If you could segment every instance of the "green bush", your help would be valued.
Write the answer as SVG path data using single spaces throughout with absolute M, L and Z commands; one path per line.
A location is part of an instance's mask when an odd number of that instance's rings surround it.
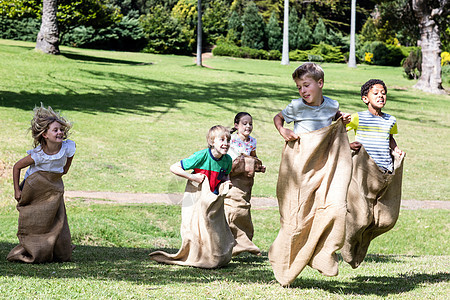
M 388 45 L 382 42 L 376 41 L 372 42 L 367 42 L 359 49 L 358 54 L 359 56 L 364 58 L 366 56 L 365 53 L 370 53 L 374 56 L 371 58 L 369 63 L 377 65 L 395 66 L 399 66 L 402 61 L 405 57 L 405 56 L 402 52 L 401 48 L 393 45 Z
M 280 51 L 276 50 L 272 50 L 268 51 L 260 49 L 255 49 L 248 47 L 240 47 L 225 41 L 219 40 L 218 44 L 212 51 L 213 55 L 218 56 L 227 56 L 244 58 L 261 59 L 272 60 L 276 60 L 281 59 L 281 55 Z
M 304 61 L 325 62 L 337 62 L 335 63 L 345 62 L 344 56 L 341 52 L 339 47 L 335 47 L 323 43 L 319 43 L 321 44 L 316 45 L 315 44 L 311 50 L 295 50 L 289 52 L 289 56 L 290 60 L 299 61 Z
M 411 51 L 407 58 L 403 60 L 402 65 L 407 77 L 410 79 L 417 79 L 420 77 L 421 71 L 422 57 L 420 48 L 417 49 L 412 51 Z
M 345 61 L 344 55 L 341 52 L 340 47 L 336 47 L 323 43 L 321 43 L 317 45 L 314 45 L 312 49 L 308 51 L 309 54 L 314 56 L 308 60 L 313 61 L 321 61 L 319 57 L 321 57 L 323 61 L 327 62 L 331 62 L 340 63 Z M 314 59 L 319 59 L 317 60 L 312 60 Z
M 289 52 L 289 59 L 293 61 L 308 61 L 308 52 L 304 50 L 297 50 L 299 49 L 292 51 Z
M 281 60 L 282 55 L 280 51 L 276 50 L 272 50 L 268 51 L 268 59 L 271 60 Z
M 145 34 L 137 19 L 129 16 L 124 16 L 121 21 L 110 26 L 109 27 L 95 30 L 94 28 L 82 26 L 76 28 L 64 36 L 64 38 L 61 42 L 62 44 L 84 48 L 125 51 L 139 51 L 143 49 L 146 44 Z
M 15 19 L 11 19 L 4 16 L 0 16 L 0 38 L 5 39 L 10 39 L 26 41 L 36 41 L 37 35 L 40 29 L 40 20 L 33 18 Z
M 442 75 L 442 82 L 445 83 L 450 84 L 450 65 L 445 65 L 441 67 Z

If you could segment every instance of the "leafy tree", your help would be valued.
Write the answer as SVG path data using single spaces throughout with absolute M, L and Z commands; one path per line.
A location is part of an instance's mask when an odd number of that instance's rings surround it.
M 281 51 L 282 45 L 282 34 L 280 26 L 279 27 L 278 19 L 275 12 L 273 12 L 270 18 L 266 28 L 268 41 L 268 48 L 271 50 L 277 50 Z
M 365 42 L 369 42 L 378 40 L 378 30 L 376 26 L 375 20 L 373 18 L 369 17 L 366 22 L 363 26 L 359 37 L 361 42 L 363 43 Z
M 450 3 L 448 0 L 431 0 L 427 1 L 423 0 L 412 0 L 412 6 L 415 17 L 419 24 L 421 40 L 422 54 L 422 73 L 415 87 L 422 90 L 438 94 L 446 94 L 442 86 L 441 67 L 441 46 L 440 35 L 443 30 L 442 28 L 448 28 L 449 23 Z
M 157 5 L 151 9 L 147 15 L 141 16 L 140 20 L 148 42 L 143 51 L 146 52 L 161 54 L 168 53 L 183 54 L 188 53 L 188 48 L 186 43 L 182 36 L 182 29 L 177 20 L 171 15 L 170 11 L 168 11 L 161 5 Z
M 383 25 L 387 23 L 390 28 L 396 33 L 401 42 L 409 41 L 413 45 L 416 40 L 420 40 L 420 44 L 422 48 L 422 72 L 418 82 L 415 87 L 422 90 L 435 93 L 443 93 L 440 62 L 441 42 L 449 39 L 446 33 L 449 27 L 450 20 L 449 16 L 450 12 L 450 4 L 448 0 L 394 0 L 390 1 L 384 0 L 376 0 L 379 4 L 381 19 Z M 401 40 L 408 36 L 410 39 Z
M 322 18 L 319 18 L 319 19 L 315 27 L 313 34 L 313 39 L 316 44 L 318 44 L 321 42 L 325 42 L 327 38 L 327 34 L 326 27 L 324 23 Z
M 242 45 L 246 47 L 257 49 L 264 49 L 265 28 L 265 24 L 263 20 L 261 15 L 259 14 L 258 9 L 255 3 L 251 1 L 246 8 L 242 17 L 243 28 L 242 35 Z
M 297 37 L 298 35 L 297 45 L 297 49 L 305 50 L 311 48 L 312 36 L 312 31 L 305 17 L 302 17 L 302 18 L 298 26 Z
M 195 48 L 196 42 L 196 38 L 197 18 L 197 0 L 179 0 L 172 10 L 171 14 L 177 21 L 181 29 L 181 38 L 187 43 L 187 47 L 192 50 Z
M 236 11 L 232 11 L 232 12 L 228 20 L 228 31 L 227 36 L 228 40 L 232 41 L 233 42 L 237 45 L 241 44 L 240 43 L 242 28 L 242 22 L 240 17 Z
M 104 28 L 116 22 L 120 21 L 121 17 L 118 10 L 107 6 L 105 0 L 78 0 L 76 1 L 62 0 L 55 1 L 51 0 L 14 0 L 6 1 L 1 1 L 0 8 L 0 14 L 12 18 L 33 18 L 42 19 L 40 34 L 38 34 L 38 40 L 37 47 L 47 53 L 59 53 L 58 47 L 60 39 L 68 32 L 74 28 L 80 26 L 91 26 L 95 28 Z M 49 42 L 54 44 L 53 49 L 46 49 L 50 45 L 43 46 Z
M 332 29 L 329 29 L 326 40 L 326 43 L 333 46 L 341 46 L 344 44 L 343 41 L 343 36 L 341 32 L 336 32 Z
M 106 28 L 95 29 L 92 27 L 81 26 L 76 28 L 65 35 L 64 40 L 61 40 L 61 44 L 87 48 L 126 51 L 140 51 L 147 43 L 144 31 L 140 24 L 137 11 L 129 11 L 128 15 L 123 17 L 121 21 Z
M 227 4 L 225 0 L 213 0 L 208 3 L 203 15 L 203 30 L 208 44 L 215 44 L 218 38 L 226 35 L 227 31 L 228 23 L 228 18 L 229 10 Z
M 297 11 L 294 6 L 290 11 L 289 16 L 289 49 L 294 50 L 292 49 L 297 49 L 298 41 L 298 30 L 299 20 Z
M 283 44 L 283 34 L 282 36 L 280 25 L 278 24 L 278 20 L 277 16 L 275 12 L 274 11 L 270 17 L 269 22 L 267 25 L 266 29 L 267 35 L 267 44 L 270 50 L 276 50 L 281 51 L 281 47 Z

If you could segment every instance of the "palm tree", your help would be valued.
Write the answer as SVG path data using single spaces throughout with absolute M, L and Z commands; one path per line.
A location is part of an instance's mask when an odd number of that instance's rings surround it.
M 48 54 L 60 54 L 59 45 L 59 32 L 57 22 L 57 0 L 43 0 L 42 16 L 42 20 L 40 30 L 37 37 L 36 45 L 36 49 Z

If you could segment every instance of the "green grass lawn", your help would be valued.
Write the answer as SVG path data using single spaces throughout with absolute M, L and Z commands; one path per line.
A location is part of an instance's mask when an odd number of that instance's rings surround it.
M 72 138 L 77 144 L 77 152 L 71 169 L 65 180 L 66 190 L 134 192 L 183 192 L 185 182 L 177 179 L 168 171 L 171 164 L 207 146 L 205 136 L 208 129 L 215 124 L 231 126 L 235 113 L 248 110 L 254 117 L 254 135 L 258 140 L 258 154 L 268 168 L 267 174 L 258 174 L 254 188 L 254 196 L 274 196 L 283 140 L 274 127 L 272 117 L 299 95 L 290 74 L 300 64 L 292 61 L 290 66 L 281 66 L 279 62 L 215 57 L 204 62 L 214 69 L 197 67 L 193 57 L 100 51 L 61 47 L 62 55 L 54 56 L 35 53 L 34 43 L 0 40 L 0 121 L 0 165 L 6 165 L 6 175 L 1 176 L 0 187 L 11 193 L 2 193 L 3 200 L 12 199 L 11 167 L 31 147 L 32 141 L 27 131 L 34 106 L 41 102 L 58 110 L 74 122 Z M 359 96 L 360 86 L 369 78 L 382 78 L 388 86 L 387 112 L 398 118 L 399 133 L 396 137 L 399 146 L 407 152 L 403 188 L 403 199 L 434 200 L 450 200 L 450 192 L 448 163 L 449 159 L 450 117 L 450 96 L 438 96 L 420 92 L 410 87 L 415 83 L 404 78 L 402 68 L 360 65 L 357 69 L 350 69 L 344 64 L 323 64 L 325 75 L 324 94 L 338 100 L 343 111 L 352 113 L 366 109 Z M 444 86 L 448 86 L 448 79 L 444 78 Z
M 182 193 L 185 182 L 169 172 L 169 165 L 207 146 L 205 136 L 210 126 L 217 124 L 231 126 L 235 113 L 248 110 L 254 117 L 254 135 L 258 140 L 258 154 L 268 168 L 267 174 L 257 174 L 254 189 L 254 196 L 274 196 L 283 140 L 272 124 L 272 117 L 298 95 L 290 75 L 299 63 L 291 62 L 291 66 L 282 66 L 277 62 L 215 57 L 204 62 L 213 69 L 196 67 L 194 57 L 99 51 L 62 47 L 62 56 L 43 55 L 33 51 L 34 43 L 0 40 L 0 257 L 4 258 L 17 243 L 17 212 L 14 205 L 11 171 L 13 164 L 31 148 L 32 140 L 27 130 L 34 106 L 42 102 L 53 107 L 75 123 L 71 138 L 77 142 L 77 151 L 71 170 L 64 178 L 66 190 L 133 192 Z M 28 265 L 0 260 L 0 298 L 15 299 L 157 298 L 218 299 L 256 298 L 275 299 L 379 299 L 383 298 L 416 299 L 447 299 L 450 293 L 449 210 L 402 210 L 395 228 L 374 240 L 364 263 L 356 271 L 341 260 L 339 277 L 328 278 L 307 267 L 290 288 L 282 288 L 275 280 L 266 254 L 279 229 L 279 214 L 277 208 L 253 210 L 255 233 L 254 241 L 263 251 L 263 257 L 245 255 L 234 258 L 227 267 L 211 270 L 157 264 L 148 259 L 148 254 L 157 248 L 175 252 L 180 245 L 180 206 L 93 204 L 78 199 L 67 204 L 68 215 L 73 241 L 77 246 L 71 263 Z M 388 86 L 388 103 L 385 111 L 397 117 L 399 124 L 398 144 L 407 154 L 404 172 L 403 199 L 434 200 L 450 200 L 449 175 L 450 97 L 427 94 L 412 89 L 413 82 L 403 77 L 401 68 L 362 65 L 352 70 L 341 64 L 322 64 L 325 71 L 325 94 L 339 101 L 343 112 L 354 112 L 366 109 L 359 96 L 360 86 L 370 78 L 382 78 Z M 443 85 L 449 87 L 446 77 Z
M 11 299 L 33 298 L 42 299 L 84 299 L 89 298 L 112 299 L 122 298 L 193 299 L 290 299 L 297 297 L 304 299 L 380 299 L 385 297 L 399 299 L 446 299 L 450 291 L 450 278 L 449 223 L 450 212 L 442 210 L 402 210 L 397 224 L 394 229 L 374 240 L 369 249 L 369 253 L 362 265 L 355 270 L 340 259 L 339 276 L 330 278 L 325 277 L 307 266 L 290 288 L 282 288 L 275 280 L 267 256 L 267 252 L 279 229 L 279 217 L 277 208 L 252 210 L 256 234 L 254 240 L 264 253 L 261 257 L 244 254 L 235 258 L 224 268 L 211 270 L 159 264 L 148 259 L 148 254 L 152 251 L 162 249 L 175 253 L 181 244 L 179 231 L 181 208 L 177 206 L 155 205 L 100 205 L 77 200 L 67 203 L 68 218 L 74 242 L 77 246 L 73 255 L 73 262 L 32 265 L 8 262 L 0 258 L 0 298 Z M 16 245 L 17 213 L 12 206 L 0 208 L 0 257 L 4 257 Z

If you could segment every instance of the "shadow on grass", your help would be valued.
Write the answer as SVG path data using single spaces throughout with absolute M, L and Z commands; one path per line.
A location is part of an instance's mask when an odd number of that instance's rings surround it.
M 415 289 L 425 284 L 433 284 L 441 282 L 446 282 L 450 281 L 450 273 L 440 272 L 435 274 L 426 274 L 422 273 L 412 274 L 399 274 L 396 276 L 357 276 L 348 281 L 340 281 L 338 280 L 326 281 L 307 279 L 297 279 L 292 287 L 303 289 L 320 289 L 334 294 L 359 296 L 360 295 L 368 295 L 385 296 L 404 293 Z
M 271 83 L 248 82 L 244 80 L 229 82 L 210 82 L 206 80 L 198 82 L 181 82 L 166 80 L 162 78 L 146 78 L 144 74 L 151 74 L 153 66 L 137 66 L 142 62 L 137 62 L 77 54 L 66 51 L 63 55 L 72 59 L 103 64 L 108 63 L 130 65 L 130 68 L 140 68 L 133 74 L 102 70 L 94 70 L 80 66 L 72 78 L 52 70 L 45 76 L 39 79 L 47 86 L 58 88 L 58 93 L 47 93 L 31 92 L 24 90 L 17 92 L 0 90 L 0 106 L 9 107 L 30 111 L 41 102 L 58 110 L 69 111 L 80 111 L 90 113 L 103 112 L 120 114 L 129 112 L 144 114 L 159 113 L 163 114 L 175 109 L 182 103 L 205 103 L 214 105 L 218 110 L 240 110 L 239 105 L 249 110 L 254 109 L 264 109 L 273 116 L 287 105 L 291 100 L 298 97 L 294 83 L 289 87 Z M 338 91 L 326 90 L 325 95 L 349 105 L 355 101 L 350 102 L 345 100 L 355 98 L 355 92 L 342 90 Z M 206 72 L 237 72 L 233 70 L 202 70 Z M 73 84 L 82 77 L 82 84 Z M 281 105 L 274 100 L 283 101 Z M 260 74 L 245 74 L 250 75 L 262 76 Z M 182 69 L 191 69 L 181 66 Z M 194 69 L 191 75 L 195 76 Z
M 73 261 L 64 263 L 29 264 L 6 261 L 5 257 L 16 244 L 0 242 L 0 254 L 3 258 L 0 262 L 0 277 L 11 277 L 16 276 L 38 278 L 87 278 L 137 282 L 141 284 L 158 285 L 164 284 L 193 282 L 198 283 L 206 283 L 217 280 L 231 279 L 238 282 L 250 282 L 254 280 L 265 281 L 264 278 L 270 278 L 272 274 L 271 269 L 267 267 L 267 257 L 241 256 L 235 259 L 225 267 L 214 269 L 207 269 L 161 264 L 150 260 L 148 254 L 156 250 L 161 250 L 171 253 L 176 253 L 178 249 L 150 249 L 115 247 L 85 246 L 77 246 L 73 253 Z
M 54 263 L 30 265 L 21 263 L 12 263 L 5 260 L 0 260 L 0 277 L 12 277 L 16 276 L 34 278 L 91 278 L 97 280 L 106 280 L 127 281 L 150 285 L 168 285 L 176 283 L 194 283 L 198 284 L 211 282 L 219 280 L 226 280 L 244 284 L 257 282 L 277 285 L 267 258 L 267 252 L 260 256 L 245 254 L 236 257 L 225 267 L 214 269 L 204 269 L 160 264 L 152 261 L 147 257 L 154 249 L 89 246 L 77 246 L 73 254 L 73 261 L 66 263 Z M 320 280 L 298 277 L 290 288 L 309 289 L 320 289 L 334 294 L 345 295 L 369 295 L 384 296 L 403 293 L 413 290 L 422 285 L 450 281 L 450 273 L 441 272 L 434 274 L 415 273 L 401 274 L 393 276 L 357 276 L 344 281 L 338 278 L 333 280 Z M 3 258 L 16 244 L 0 242 L 0 254 Z M 176 254 L 177 249 L 157 249 Z M 387 262 L 389 256 L 381 257 Z
M 60 54 L 69 59 L 71 59 L 86 62 L 91 62 L 101 64 L 115 64 L 136 65 L 150 65 L 153 63 L 149 62 L 140 62 L 124 60 L 115 59 L 103 57 L 87 55 L 83 55 L 76 52 L 67 51 L 67 50 Z

